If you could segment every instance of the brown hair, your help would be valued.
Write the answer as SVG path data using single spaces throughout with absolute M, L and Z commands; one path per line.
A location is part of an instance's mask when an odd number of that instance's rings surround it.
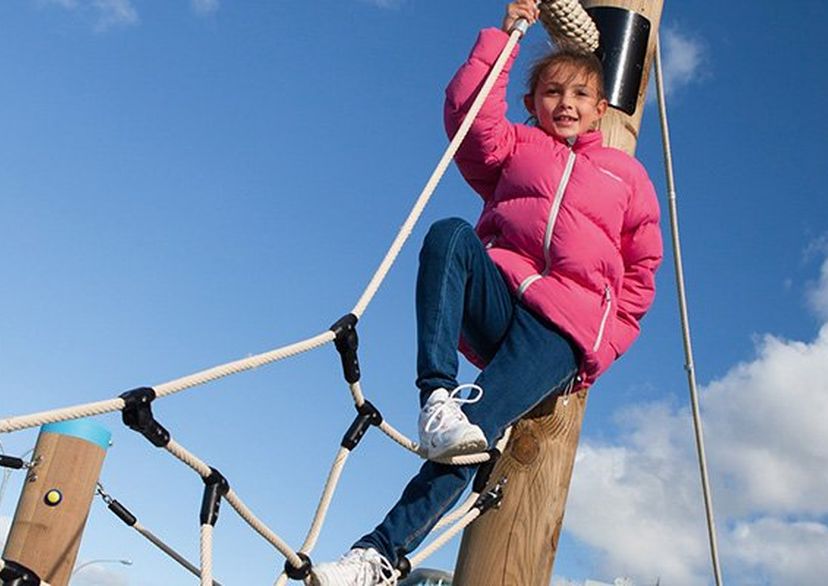
M 530 68 L 527 83 L 528 94 L 533 96 L 542 75 L 548 68 L 558 65 L 570 65 L 585 73 L 587 77 L 595 80 L 598 91 L 598 98 L 602 100 L 605 96 L 603 68 L 601 62 L 595 54 L 571 49 L 563 49 L 548 54 L 535 61 Z

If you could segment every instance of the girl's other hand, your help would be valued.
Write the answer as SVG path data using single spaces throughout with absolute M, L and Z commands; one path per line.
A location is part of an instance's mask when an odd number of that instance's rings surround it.
M 536 4 L 535 0 L 517 0 L 507 5 L 505 14 L 502 26 L 502 30 L 509 33 L 517 20 L 523 18 L 527 20 L 531 26 L 539 18 L 540 12 Z

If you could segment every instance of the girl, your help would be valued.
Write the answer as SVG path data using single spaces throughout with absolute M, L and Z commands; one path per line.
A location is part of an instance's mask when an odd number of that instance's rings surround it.
M 513 124 L 506 119 L 506 86 L 514 52 L 455 158 L 461 173 L 483 200 L 483 211 L 475 229 L 460 219 L 441 220 L 431 227 L 421 251 L 416 297 L 418 329 L 417 384 L 421 397 L 420 439 L 430 458 L 406 487 L 400 499 L 376 529 L 360 539 L 340 561 L 316 566 L 310 583 L 317 586 L 367 586 L 393 583 L 393 568 L 400 556 L 416 548 L 443 514 L 457 501 L 475 472 L 474 466 L 450 466 L 431 460 L 492 446 L 505 429 L 542 401 L 572 385 L 588 386 L 631 345 L 639 331 L 639 321 L 654 300 L 654 274 L 663 256 L 655 192 L 642 165 L 621 151 L 604 147 L 596 125 L 607 110 L 600 63 L 593 55 L 559 51 L 539 61 L 531 71 L 524 103 L 531 116 L 529 125 Z M 484 79 L 507 42 L 508 32 L 520 17 L 532 23 L 540 16 L 533 0 L 517 0 L 508 5 L 502 28 L 482 30 L 469 58 L 448 85 L 445 118 L 449 135 L 455 134 Z M 457 397 L 458 339 L 463 353 L 482 369 L 470 400 Z

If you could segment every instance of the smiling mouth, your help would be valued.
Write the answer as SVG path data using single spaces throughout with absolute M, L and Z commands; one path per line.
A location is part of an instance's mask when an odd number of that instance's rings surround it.
M 571 116 L 565 115 L 559 115 L 553 117 L 553 121 L 557 123 L 569 124 L 572 123 L 577 122 L 577 119 Z

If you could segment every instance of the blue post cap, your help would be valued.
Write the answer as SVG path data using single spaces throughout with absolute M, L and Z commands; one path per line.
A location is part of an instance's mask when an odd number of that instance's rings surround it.
M 79 419 L 77 420 L 67 421 L 47 424 L 41 427 L 41 433 L 47 432 L 61 435 L 65 435 L 78 438 L 99 446 L 105 450 L 110 446 L 111 432 L 103 426 L 88 419 Z

